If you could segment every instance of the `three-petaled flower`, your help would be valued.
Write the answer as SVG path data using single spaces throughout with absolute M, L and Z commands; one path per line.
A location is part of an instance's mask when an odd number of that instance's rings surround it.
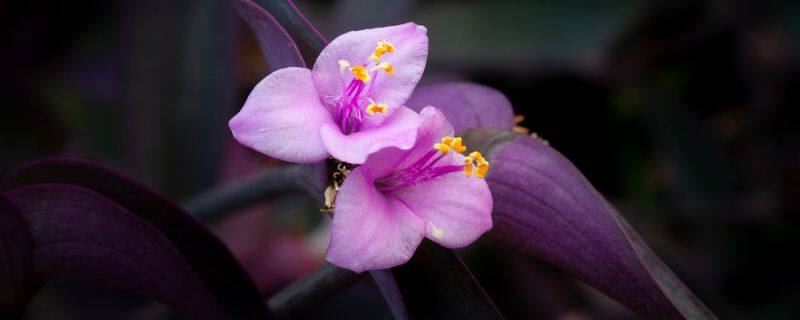
M 449 248 L 464 247 L 491 228 L 492 198 L 484 178 L 489 169 L 489 162 L 478 152 L 468 153 L 461 138 L 453 136 L 453 127 L 439 110 L 429 106 L 418 113 L 404 106 L 420 78 L 425 67 L 428 49 L 427 29 L 411 22 L 402 25 L 350 32 L 335 38 L 320 54 L 312 70 L 293 67 L 281 69 L 270 74 L 255 87 L 242 109 L 229 123 L 235 138 L 241 143 L 274 158 L 292 162 L 311 163 L 333 156 L 339 161 L 356 165 L 343 182 L 337 195 L 333 212 L 331 239 L 326 258 L 335 265 L 357 271 L 389 268 L 408 261 L 424 237 Z
M 467 156 L 462 155 L 466 150 L 461 138 L 453 137 L 453 128 L 441 112 L 431 106 L 420 111 L 421 124 L 418 129 L 414 146 L 407 150 L 388 148 L 372 154 L 364 163 L 351 171 L 337 195 L 332 225 L 331 239 L 326 258 L 333 264 L 359 272 L 366 270 L 389 268 L 407 262 L 424 237 L 449 248 L 463 247 L 473 242 L 491 227 L 492 198 L 486 182 L 482 178 L 489 169 L 489 163 L 476 151 Z
M 414 145 L 420 117 L 404 105 L 423 73 L 427 58 L 428 46 L 427 29 L 411 22 L 403 25 L 349 32 L 338 37 L 322 50 L 312 70 L 294 67 L 284 68 L 271 73 L 254 88 L 242 109 L 229 123 L 234 136 L 240 143 L 274 158 L 297 163 L 310 163 L 322 160 L 330 155 L 341 161 L 354 164 L 363 163 L 370 154 L 389 147 L 407 149 Z

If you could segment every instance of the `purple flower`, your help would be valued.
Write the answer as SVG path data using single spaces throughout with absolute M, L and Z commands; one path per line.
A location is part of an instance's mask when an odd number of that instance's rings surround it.
M 467 246 L 492 227 L 491 213 L 492 198 L 486 182 L 482 179 L 489 169 L 489 164 L 477 151 L 465 156 L 461 154 L 466 148 L 458 137 L 453 137 L 453 128 L 441 112 L 432 107 L 426 107 L 419 113 L 422 123 L 419 127 L 413 147 L 407 150 L 388 148 L 372 154 L 364 164 L 353 169 L 345 180 L 336 198 L 332 227 L 331 239 L 326 258 L 333 264 L 358 272 L 392 267 L 408 261 L 424 236 L 448 249 Z
M 420 120 L 418 115 L 404 105 L 424 71 L 428 50 L 427 29 L 412 22 L 395 26 L 349 32 L 333 40 L 320 54 L 312 70 L 294 67 L 284 68 L 271 73 L 254 88 L 242 109 L 229 123 L 234 136 L 242 144 L 272 157 L 290 162 L 311 163 L 322 160 L 330 155 L 342 161 L 355 164 L 363 163 L 370 154 L 387 147 L 408 149 L 413 146 Z

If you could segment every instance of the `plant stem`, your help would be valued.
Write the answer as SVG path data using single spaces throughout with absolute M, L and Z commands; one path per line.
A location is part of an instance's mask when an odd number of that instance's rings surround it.
M 183 208 L 199 219 L 208 222 L 219 219 L 225 214 L 245 207 L 257 202 L 280 194 L 309 192 L 307 184 L 303 180 L 304 169 L 299 165 L 286 166 L 269 168 L 243 180 L 206 191 L 187 200 L 182 203 Z
M 268 307 L 277 318 L 296 318 L 302 313 L 320 304 L 349 287 L 359 280 L 364 277 L 367 273 L 357 273 L 331 265 L 327 263 L 309 275 L 294 282 L 270 298 L 267 303 Z

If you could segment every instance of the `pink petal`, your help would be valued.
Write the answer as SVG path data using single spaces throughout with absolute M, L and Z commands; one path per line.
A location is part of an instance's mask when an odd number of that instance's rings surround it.
M 428 238 L 446 247 L 453 248 L 466 246 L 492 227 L 491 217 L 492 199 L 486 181 L 473 177 L 467 177 L 462 173 L 458 172 L 441 176 L 422 184 L 392 192 L 399 198 L 418 216 L 427 221 L 426 234 Z M 419 113 L 422 122 L 418 130 L 416 143 L 410 150 L 384 149 L 370 156 L 367 162 L 359 168 L 369 173 L 371 177 L 378 178 L 418 160 L 422 155 L 432 150 L 434 144 L 440 141 L 442 137 L 452 135 L 454 130 L 441 111 L 432 107 L 426 107 Z M 449 157 L 450 164 L 463 165 L 463 155 Z M 441 237 L 434 237 L 434 227 L 442 231 Z
M 347 178 L 337 196 L 331 230 L 331 240 L 325 259 L 337 266 L 359 272 L 367 270 L 385 269 L 402 264 L 409 260 L 424 236 L 425 223 L 398 201 L 386 198 L 374 188 L 372 179 L 364 175 L 364 171 L 357 167 Z
M 428 50 L 427 28 L 411 23 L 401 25 L 348 32 L 331 41 L 322 51 L 313 68 L 315 81 L 321 96 L 326 97 L 335 97 L 341 95 L 342 87 L 339 60 L 347 60 L 351 65 L 366 64 L 374 51 L 378 42 L 385 39 L 393 44 L 396 49 L 395 52 L 384 54 L 382 61 L 389 62 L 394 66 L 395 71 L 393 75 L 379 74 L 376 88 L 369 97 L 378 102 L 387 104 L 392 108 L 403 106 L 421 77 L 426 65 Z
M 491 128 L 512 129 L 514 125 L 514 114 L 510 101 L 500 92 L 490 87 L 468 82 L 450 82 L 430 85 L 417 88 L 406 103 L 409 108 L 417 111 L 427 106 L 433 106 L 442 111 L 453 126 L 457 135 L 466 130 L 476 128 Z
M 426 228 L 426 237 L 431 240 L 449 248 L 457 248 L 466 246 L 473 242 L 492 227 L 491 213 L 493 202 L 488 186 L 484 180 L 474 177 L 466 177 L 463 173 L 457 172 L 441 176 L 422 184 L 394 191 L 396 195 L 406 203 L 416 215 L 427 221 Z M 463 156 L 452 157 L 453 164 L 462 164 Z
M 343 134 L 336 124 L 330 123 L 323 126 L 320 130 L 323 144 L 330 154 L 335 158 L 348 163 L 357 164 L 363 163 L 369 155 L 382 149 L 392 147 L 406 150 L 413 146 L 417 136 L 417 129 L 420 124 L 420 118 L 415 112 L 402 106 L 379 126 L 347 135 Z
M 269 156 L 286 161 L 301 163 L 312 163 L 326 158 L 328 154 L 319 135 L 319 128 L 325 125 L 334 123 L 330 114 L 321 103 L 313 82 L 310 69 L 291 67 L 272 72 L 254 88 L 241 111 L 229 121 L 229 125 L 235 138 L 242 144 Z

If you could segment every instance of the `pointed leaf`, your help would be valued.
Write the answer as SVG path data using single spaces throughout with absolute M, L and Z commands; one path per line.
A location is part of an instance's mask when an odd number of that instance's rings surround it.
M 451 250 L 439 246 L 428 240 L 424 240 L 408 263 L 392 269 L 407 307 L 409 316 L 416 319 L 504 319 L 477 281 L 458 256 Z
M 96 192 L 128 213 L 156 228 L 161 236 L 165 237 L 176 251 L 181 255 L 229 314 L 234 316 L 263 318 L 266 312 L 263 302 L 251 280 L 225 246 L 207 229 L 169 200 L 146 187 L 114 171 L 83 160 L 63 158 L 54 158 L 37 161 L 23 166 L 8 175 L 0 186 L 0 190 L 5 192 L 29 186 L 56 184 L 65 184 Z
M 558 266 L 647 318 L 662 319 L 715 319 L 715 317 L 657 257 L 620 215 L 606 201 L 574 166 L 558 152 L 541 141 L 527 136 L 508 137 L 508 133 L 499 133 L 507 138 L 492 140 L 493 146 L 487 151 L 492 168 L 487 178 L 494 200 L 494 227 L 490 233 L 496 239 Z
M 272 71 L 287 67 L 307 67 L 295 43 L 283 27 L 278 22 L 275 18 L 260 6 L 249 0 L 231 0 L 232 4 L 241 17 L 246 21 L 255 35 L 261 48 L 262 52 Z
M 405 105 L 418 112 L 427 106 L 434 106 L 443 112 L 454 128 L 454 132 L 458 135 L 468 129 L 483 128 L 496 128 L 510 130 L 514 125 L 514 114 L 510 101 L 500 92 L 490 87 L 468 82 L 448 82 L 424 86 L 417 88 Z
M 296 42 L 300 51 L 304 58 L 306 65 L 313 65 L 322 49 L 327 44 L 327 40 L 320 34 L 310 22 L 297 8 L 291 0 L 258 0 L 259 4 L 275 17 Z
M 58 277 L 75 278 L 125 290 L 153 298 L 175 308 L 177 312 L 188 318 L 217 319 L 226 318 L 223 306 L 216 301 L 212 293 L 196 275 L 189 264 L 173 249 L 169 241 L 156 228 L 122 208 L 103 196 L 83 188 L 61 184 L 27 186 L 6 193 L 10 201 L 19 208 L 30 227 L 35 249 L 34 272 L 47 278 Z

